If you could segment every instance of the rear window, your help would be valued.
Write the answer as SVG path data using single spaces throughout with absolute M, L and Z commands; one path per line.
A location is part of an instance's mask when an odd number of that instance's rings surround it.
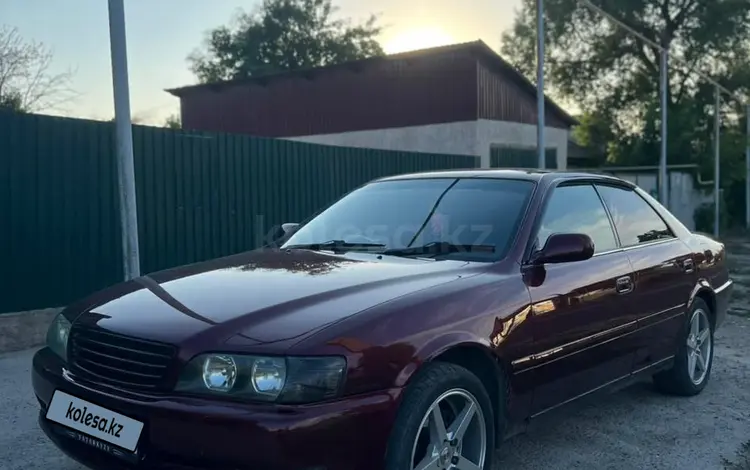
M 654 209 L 638 194 L 634 190 L 609 186 L 599 185 L 597 188 L 613 219 L 622 246 L 626 247 L 653 242 L 658 240 L 675 238 L 664 221 Z

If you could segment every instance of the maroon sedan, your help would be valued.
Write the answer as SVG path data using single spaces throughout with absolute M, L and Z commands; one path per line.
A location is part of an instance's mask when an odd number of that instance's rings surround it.
M 630 183 L 610 177 L 591 174 L 503 170 L 473 170 L 406 175 L 376 180 L 351 192 L 302 225 L 287 224 L 280 243 L 247 253 L 152 274 L 112 287 L 68 307 L 51 324 L 47 346 L 33 357 L 33 386 L 41 408 L 39 425 L 66 454 L 92 468 L 363 470 L 492 469 L 496 444 L 534 418 L 556 407 L 596 391 L 621 387 L 643 376 L 652 376 L 658 390 L 679 395 L 695 395 L 707 385 L 712 365 L 714 332 L 724 319 L 732 284 L 726 269 L 724 245 L 689 230 L 647 194 Z

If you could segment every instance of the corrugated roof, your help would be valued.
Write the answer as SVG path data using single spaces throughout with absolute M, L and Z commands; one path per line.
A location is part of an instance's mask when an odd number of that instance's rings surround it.
M 416 60 L 450 52 L 464 52 L 473 54 L 487 66 L 492 71 L 511 79 L 518 84 L 531 95 L 535 97 L 537 89 L 535 85 L 483 41 L 476 41 L 437 47 L 375 57 L 321 67 L 279 72 L 220 82 L 196 84 L 165 90 L 176 97 L 183 97 L 195 92 L 206 91 L 219 91 L 223 89 L 250 84 L 267 85 L 273 81 L 295 77 L 303 77 L 307 79 L 313 79 L 321 77 L 329 71 L 342 69 L 361 70 L 368 66 L 386 61 L 404 60 L 405 59 Z M 545 97 L 546 104 L 562 120 L 572 126 L 579 122 L 547 96 Z

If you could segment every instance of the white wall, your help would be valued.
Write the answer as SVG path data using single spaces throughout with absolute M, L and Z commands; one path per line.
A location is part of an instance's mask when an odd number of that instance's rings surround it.
M 536 148 L 536 126 L 532 125 L 490 120 L 470 121 L 397 128 L 346 132 L 342 133 L 292 137 L 287 139 L 329 145 L 392 150 L 471 155 L 479 156 L 482 168 L 490 168 L 490 148 L 494 145 L 527 148 Z M 565 169 L 567 165 L 568 130 L 547 127 L 545 134 L 546 148 L 557 148 L 558 169 Z
M 673 215 L 685 225 L 689 230 L 695 230 L 694 214 L 696 209 L 702 205 L 713 201 L 713 195 L 704 191 L 695 185 L 692 171 L 669 170 L 668 201 L 667 207 Z M 658 175 L 657 170 L 625 171 L 612 170 L 606 172 L 637 185 L 658 200 Z
M 468 121 L 443 124 L 347 132 L 343 133 L 314 135 L 288 138 L 294 140 L 328 145 L 378 149 L 467 155 L 476 155 L 476 121 Z

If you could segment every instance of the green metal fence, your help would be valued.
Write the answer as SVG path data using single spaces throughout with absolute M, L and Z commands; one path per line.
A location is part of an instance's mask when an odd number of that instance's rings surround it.
M 372 179 L 388 175 L 427 170 L 477 167 L 479 159 L 473 156 L 428 154 L 326 146 L 237 135 L 190 132 L 134 125 L 133 133 L 142 272 L 149 272 L 244 251 L 256 247 L 272 226 L 289 221 L 300 221 L 348 191 Z M 0 282 L 4 294 L 0 298 L 0 312 L 20 311 L 62 305 L 121 280 L 122 270 L 113 123 L 24 114 L 0 113 Z
M 492 168 L 538 168 L 538 158 L 536 149 L 508 147 L 495 146 L 491 148 L 490 157 L 490 163 Z M 545 150 L 545 169 L 557 169 L 557 150 L 553 148 Z

